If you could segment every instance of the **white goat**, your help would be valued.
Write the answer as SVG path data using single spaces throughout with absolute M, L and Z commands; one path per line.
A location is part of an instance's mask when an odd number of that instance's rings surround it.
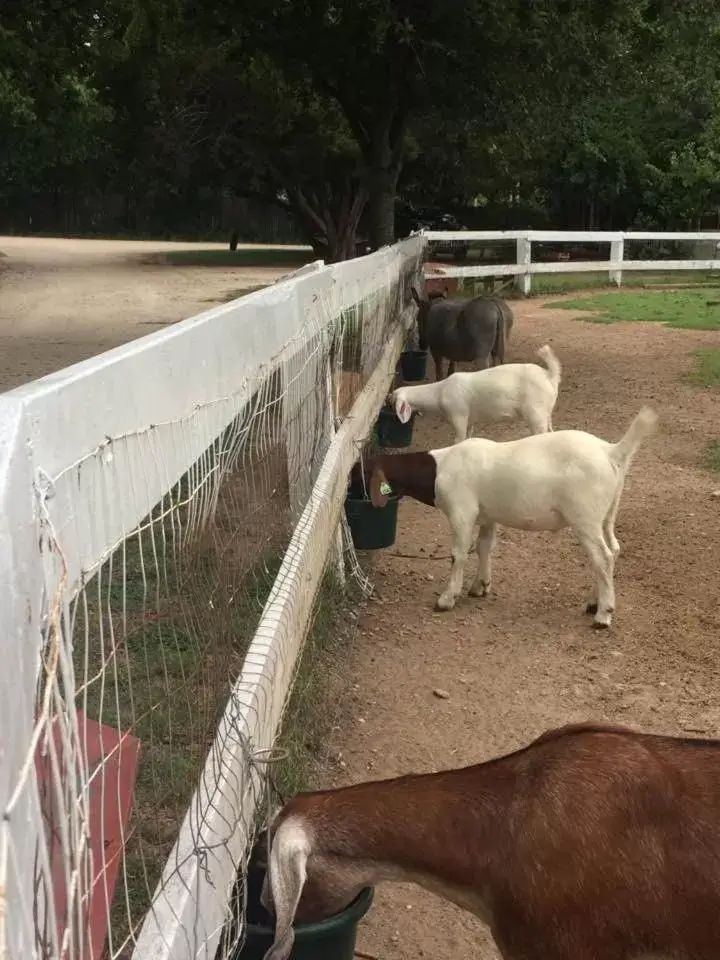
M 399 387 L 392 394 L 391 401 L 401 422 L 407 423 L 414 411 L 421 413 L 438 413 L 450 423 L 455 431 L 455 442 L 464 440 L 468 434 L 468 428 L 478 420 L 492 420 L 521 417 L 534 435 L 552 430 L 552 412 L 556 404 L 561 376 L 561 365 L 550 345 L 545 345 L 536 352 L 546 367 L 531 363 L 518 363 L 504 364 L 473 372 L 457 372 L 442 380 L 433 383 Z
M 471 596 L 486 596 L 491 584 L 491 555 L 498 523 L 515 529 L 556 531 L 570 525 L 587 553 L 596 581 L 586 611 L 595 614 L 594 627 L 610 627 L 615 603 L 613 579 L 615 558 L 621 550 L 613 530 L 627 470 L 642 441 L 654 432 L 658 417 L 646 406 L 635 417 L 624 436 L 614 444 L 583 431 L 565 430 L 501 442 L 478 438 L 469 438 L 453 446 L 425 452 L 370 457 L 365 468 L 370 477 L 371 500 L 379 507 L 388 503 L 380 484 L 388 482 L 396 494 L 408 495 L 425 503 L 436 505 L 448 517 L 453 537 L 451 574 L 446 588 L 437 601 L 438 610 L 451 610 L 462 589 L 464 570 L 472 542 L 474 526 L 479 523 L 476 549 L 479 561 L 478 573 L 470 589 Z

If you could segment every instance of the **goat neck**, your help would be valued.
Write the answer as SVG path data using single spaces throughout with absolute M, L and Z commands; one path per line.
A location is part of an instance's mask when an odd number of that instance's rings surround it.
M 364 465 L 365 483 L 369 489 L 371 500 L 376 507 L 384 507 L 387 503 L 388 498 L 382 491 L 382 483 L 389 483 L 394 494 L 400 496 L 409 496 L 429 506 L 435 506 L 436 460 L 429 452 L 415 452 L 402 454 L 382 454 L 369 458 Z M 361 463 L 356 463 L 351 474 L 353 484 L 357 486 L 363 483 L 362 467 Z

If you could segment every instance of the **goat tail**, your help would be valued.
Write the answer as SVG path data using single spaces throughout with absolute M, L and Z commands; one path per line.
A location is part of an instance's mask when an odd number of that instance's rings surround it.
M 561 381 L 562 371 L 562 366 L 557 356 L 549 345 L 547 343 L 537 351 L 537 355 L 542 361 L 546 368 L 548 376 L 555 390 L 557 390 Z
M 496 323 L 496 333 L 494 343 L 491 352 L 491 356 L 493 365 L 504 364 L 506 331 L 506 318 L 503 310 L 498 301 L 493 298 L 498 315 Z
M 611 446 L 610 457 L 613 462 L 623 470 L 627 468 L 643 441 L 655 432 L 658 422 L 658 416 L 652 408 L 644 405 L 635 417 L 624 435 L 619 441 Z

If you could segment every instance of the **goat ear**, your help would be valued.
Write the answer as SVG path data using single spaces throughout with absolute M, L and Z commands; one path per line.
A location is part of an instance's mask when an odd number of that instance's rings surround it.
M 415 287 L 412 285 L 410 289 L 412 297 L 418 307 L 421 305 L 421 300 L 417 291 Z
M 410 404 L 404 399 L 397 399 L 395 403 L 395 411 L 398 418 L 403 424 L 407 423 L 410 419 L 412 415 L 412 409 Z
M 388 501 L 387 496 L 381 491 L 382 484 L 387 482 L 384 473 L 379 467 L 375 467 L 372 473 L 370 483 L 370 495 L 371 501 L 375 507 L 381 508 L 386 506 Z
M 273 908 L 276 918 L 275 936 L 273 944 L 264 956 L 264 960 L 288 960 L 292 950 L 294 939 L 293 921 L 307 876 L 307 863 L 309 852 L 308 838 L 304 831 L 296 827 L 289 832 L 280 831 L 275 836 L 271 851 L 269 875 L 272 894 Z

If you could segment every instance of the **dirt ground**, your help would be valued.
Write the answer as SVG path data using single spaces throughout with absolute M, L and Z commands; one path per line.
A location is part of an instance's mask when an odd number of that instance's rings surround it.
M 611 632 L 594 632 L 582 610 L 590 575 L 584 555 L 571 533 L 535 534 L 501 529 L 494 555 L 493 595 L 485 601 L 466 597 L 476 561 L 471 560 L 463 597 L 451 613 L 433 613 L 433 605 L 449 572 L 450 536 L 442 515 L 414 501 L 401 502 L 396 546 L 373 556 L 373 577 L 377 591 L 361 615 L 351 668 L 355 682 L 342 728 L 338 731 L 327 782 L 334 785 L 480 762 L 522 746 L 549 727 L 587 719 L 616 721 L 652 731 L 720 736 L 720 702 L 715 673 L 720 632 L 720 567 L 718 563 L 720 500 L 711 497 L 720 482 L 697 466 L 703 444 L 717 437 L 717 398 L 713 392 L 682 383 L 682 373 L 692 367 L 691 350 L 718 345 L 717 335 L 669 329 L 646 323 L 604 325 L 575 321 L 566 311 L 545 309 L 536 301 L 513 303 L 516 319 L 508 360 L 529 360 L 540 345 L 549 342 L 565 367 L 553 428 L 580 428 L 617 440 L 644 401 L 654 405 L 661 418 L 661 432 L 643 446 L 630 470 L 616 526 L 622 550 L 616 569 L 617 607 Z M 360 929 L 358 948 L 383 960 L 494 960 L 499 956 L 479 921 L 416 887 L 385 885 L 376 891 L 374 906 Z M 413 449 L 429 449 L 451 443 L 447 425 L 426 417 L 416 423 Z M 498 440 L 522 435 L 523 428 L 492 426 L 486 434 Z M 449 699 L 435 697 L 434 689 L 446 691 Z
M 565 369 L 553 426 L 585 428 L 609 439 L 618 438 L 642 403 L 653 403 L 661 417 L 661 433 L 644 445 L 630 471 L 616 528 L 622 549 L 616 568 L 617 608 L 611 633 L 595 633 L 581 610 L 590 578 L 587 563 L 571 533 L 537 534 L 500 530 L 494 556 L 493 595 L 484 601 L 462 597 L 453 612 L 436 614 L 432 607 L 450 568 L 447 524 L 440 514 L 411 500 L 401 503 L 397 544 L 372 558 L 376 593 L 362 611 L 351 667 L 354 681 L 332 751 L 327 783 L 338 784 L 478 762 L 519 747 L 550 726 L 589 718 L 611 720 L 661 732 L 720 735 L 720 702 L 714 677 L 720 631 L 719 500 L 710 496 L 720 483 L 697 466 L 703 446 L 717 435 L 717 398 L 712 392 L 682 382 L 695 348 L 718 345 L 716 335 L 643 324 L 600 325 L 575 321 L 566 311 L 543 309 L 539 301 L 513 303 L 516 319 L 507 359 L 528 360 L 545 341 L 552 345 Z M 6 389 L 211 307 L 237 289 L 273 280 L 287 268 L 201 268 L 147 265 L 146 255 L 194 245 L 0 238 L 0 387 Z M 358 948 L 383 960 L 493 960 L 498 956 L 479 921 L 415 887 L 386 886 L 376 891 L 375 903 L 360 932 Z M 432 448 L 450 443 L 448 426 L 423 417 L 416 425 L 414 449 Z M 493 427 L 486 432 L 497 440 L 523 435 L 521 426 Z M 474 569 L 472 560 L 466 578 L 466 591 Z
M 0 391 L 4 391 L 203 311 L 227 300 L 235 291 L 271 282 L 289 271 L 287 267 L 198 267 L 147 263 L 149 257 L 171 251 L 215 248 L 227 250 L 226 244 L 211 244 L 14 237 L 0 237 Z

